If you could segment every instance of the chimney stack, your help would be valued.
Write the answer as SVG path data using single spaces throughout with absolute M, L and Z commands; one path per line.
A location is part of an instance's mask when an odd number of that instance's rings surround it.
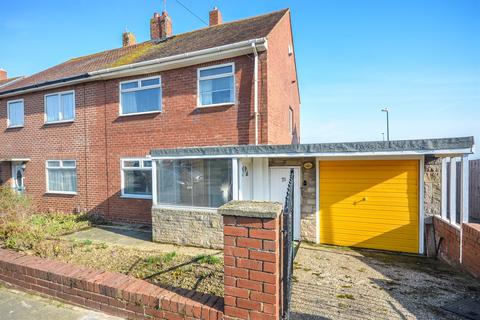
M 222 15 L 218 8 L 216 7 L 214 7 L 212 11 L 209 12 L 209 25 L 212 26 L 218 25 L 222 24 Z
M 130 32 L 126 31 L 122 34 L 122 43 L 123 47 L 131 46 L 132 45 L 136 44 L 136 39 L 134 34 Z
M 0 80 L 6 80 L 8 78 L 7 73 L 8 72 L 2 69 L 0 69 Z
M 151 40 L 163 40 L 172 35 L 172 23 L 171 19 L 166 11 L 163 11 L 161 17 L 158 13 L 154 13 L 153 17 L 150 21 L 150 30 Z

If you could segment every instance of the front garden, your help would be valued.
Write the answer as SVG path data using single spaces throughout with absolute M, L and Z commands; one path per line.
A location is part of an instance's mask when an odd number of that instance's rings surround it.
M 112 271 L 121 273 L 145 280 L 165 288 L 182 288 L 211 294 L 223 297 L 223 258 L 219 255 L 202 255 L 192 256 L 180 254 L 175 251 L 163 252 L 156 250 L 143 250 L 99 242 L 94 239 L 78 240 L 64 240 L 63 235 L 72 233 L 103 223 L 102 219 L 95 215 L 84 214 L 38 213 L 28 198 L 15 194 L 10 188 L 0 188 L 0 247 L 38 256 L 101 270 Z

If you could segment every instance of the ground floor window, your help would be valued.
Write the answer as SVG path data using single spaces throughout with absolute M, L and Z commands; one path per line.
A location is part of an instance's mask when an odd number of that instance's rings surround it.
M 139 159 L 121 159 L 122 173 L 122 196 L 128 197 L 141 198 L 152 198 L 152 164 L 151 160 Z
M 62 193 L 76 193 L 77 189 L 76 160 L 49 160 L 46 162 L 47 178 L 47 192 Z
M 157 167 L 157 185 L 158 195 L 157 199 L 159 204 L 184 206 L 216 208 L 232 200 L 232 159 L 186 159 L 184 160 L 159 160 Z

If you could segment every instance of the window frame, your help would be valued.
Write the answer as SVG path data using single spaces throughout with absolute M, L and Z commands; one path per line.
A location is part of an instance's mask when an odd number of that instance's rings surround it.
M 20 128 L 24 127 L 25 121 L 25 106 L 24 99 L 15 99 L 17 100 L 13 100 L 7 101 L 7 127 L 8 129 L 13 128 Z M 17 102 L 22 102 L 23 108 L 23 115 L 22 120 L 23 120 L 21 125 L 10 125 L 10 104 L 15 103 L 19 103 Z
M 233 200 L 238 200 L 238 190 L 236 191 L 238 180 L 236 180 L 236 176 L 238 176 L 238 170 L 237 163 L 235 158 L 211 157 L 213 158 L 174 158 L 156 159 L 152 159 L 152 170 L 154 170 L 152 177 L 152 195 L 155 191 L 156 195 L 156 199 L 152 205 L 155 208 L 166 208 L 186 210 L 192 210 L 206 212 L 216 212 L 220 207 L 207 207 L 199 206 L 191 205 L 193 206 L 179 204 L 175 204 L 161 203 L 159 198 L 160 192 L 158 185 L 158 176 L 157 176 L 159 164 L 158 162 L 164 160 L 214 160 L 212 159 L 221 160 L 226 160 L 231 162 L 230 180 L 232 185 L 232 199 L 229 201 L 227 203 Z
M 119 116 L 133 116 L 137 115 L 150 114 L 159 113 L 163 112 L 163 95 L 162 80 L 160 75 L 150 77 L 127 80 L 119 82 Z M 159 87 L 160 91 L 160 103 L 159 110 L 155 110 L 142 112 L 127 113 L 123 113 L 122 98 L 122 92 L 132 92 L 145 90 L 150 89 L 154 89 Z M 152 79 L 159 79 L 159 85 L 153 85 L 149 86 L 141 87 L 141 81 L 148 80 Z M 122 84 L 129 83 L 138 82 L 138 87 L 136 88 L 122 90 Z
M 64 91 L 58 92 L 45 94 L 44 97 L 44 124 L 48 124 L 67 123 L 74 122 L 76 118 L 76 103 L 75 90 L 66 90 L 68 91 Z M 73 98 L 73 118 L 64 120 L 66 119 L 52 121 L 48 121 L 47 110 L 47 97 L 52 96 L 58 96 L 60 97 L 65 94 L 72 94 Z M 59 103 L 62 102 L 60 98 Z
M 50 190 L 49 187 L 49 179 L 48 170 L 51 169 L 69 170 L 74 169 L 75 171 L 76 178 L 78 178 L 77 175 L 77 162 L 76 160 L 68 159 L 50 159 L 45 161 L 46 184 L 46 193 L 51 194 L 77 195 L 78 194 L 77 190 L 78 184 L 78 180 L 76 181 L 77 183 L 75 186 L 75 191 L 60 191 Z M 48 164 L 49 161 L 59 161 L 61 166 L 57 167 L 49 167 Z M 73 161 L 75 165 L 74 167 L 64 167 L 63 163 L 66 161 Z
M 236 72 L 235 66 L 235 62 L 228 63 L 214 65 L 211 65 L 206 67 L 202 67 L 197 69 L 197 104 L 196 108 L 205 108 L 222 106 L 235 105 L 237 104 L 236 83 L 235 70 Z M 211 76 L 203 77 L 200 76 L 201 71 L 216 68 L 225 67 L 228 66 L 232 66 L 232 72 L 228 76 L 233 76 L 233 101 L 213 104 L 202 105 L 201 103 L 200 80 L 207 80 L 214 79 L 223 78 L 227 77 L 227 73 L 220 75 Z
M 149 158 L 120 158 L 120 166 L 121 188 L 121 198 L 146 199 L 148 200 L 153 198 L 153 160 Z M 152 173 L 152 190 L 150 195 L 145 195 L 133 194 L 125 193 L 125 182 L 124 171 L 133 171 L 140 170 L 147 171 L 150 169 Z M 124 167 L 124 161 L 140 161 L 140 167 Z M 149 161 L 152 163 L 150 167 L 144 167 L 144 161 Z

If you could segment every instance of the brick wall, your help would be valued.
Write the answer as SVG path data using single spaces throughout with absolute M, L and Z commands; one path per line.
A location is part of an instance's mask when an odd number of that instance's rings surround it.
M 120 159 L 127 157 L 144 157 L 154 148 L 248 144 L 254 143 L 253 96 L 253 62 L 251 57 L 243 56 L 226 60 L 156 73 L 133 77 L 92 82 L 53 90 L 47 90 L 0 99 L 0 154 L 5 157 L 30 158 L 25 171 L 25 183 L 27 192 L 38 204 L 42 211 L 56 210 L 68 212 L 84 210 L 102 213 L 110 220 L 151 224 L 151 200 L 124 198 L 120 197 Z M 235 61 L 236 79 L 236 93 L 238 100 L 236 105 L 202 109 L 197 109 L 197 67 Z M 119 117 L 119 82 L 129 79 L 136 79 L 159 74 L 162 78 L 163 109 L 161 113 L 123 117 Z M 77 161 L 77 195 L 46 194 L 45 161 L 51 159 L 72 159 Z M 75 89 L 76 113 L 74 122 L 44 125 L 44 94 Z M 260 143 L 274 143 L 287 142 L 281 137 L 270 136 L 267 141 L 267 104 L 266 74 L 267 52 L 262 52 L 259 58 L 262 78 L 260 88 Z M 24 98 L 25 112 L 25 124 L 23 128 L 7 129 L 7 101 Z
M 280 311 L 281 286 L 280 281 L 280 248 L 281 224 L 280 215 L 282 211 L 282 205 L 262 202 L 234 201 L 218 209 L 224 215 L 224 258 L 225 264 L 224 287 L 225 319 L 231 319 L 235 318 L 242 319 L 279 319 Z
M 293 37 L 291 29 L 291 18 L 290 11 L 282 17 L 282 18 L 268 36 L 269 46 L 267 57 L 267 63 L 268 67 L 267 74 L 268 79 L 267 83 L 268 89 L 268 143 L 273 144 L 279 143 L 286 144 L 300 142 L 300 100 L 298 88 L 298 83 L 295 59 L 295 53 L 289 54 L 289 46 L 294 49 Z M 293 125 L 293 137 L 289 132 L 289 106 L 293 109 L 294 122 Z
M 42 294 L 70 304 L 97 310 L 113 315 L 130 319 L 223 319 L 223 299 L 219 297 L 181 289 L 173 291 L 154 285 L 142 280 L 116 273 L 95 270 L 55 261 L 51 261 L 37 257 L 0 249 L 0 280 L 13 285 L 18 288 Z
M 427 233 L 427 254 L 430 256 L 435 256 L 435 245 L 438 249 L 437 257 L 450 265 L 460 268 L 466 271 L 476 277 L 480 277 L 480 224 L 471 223 L 463 224 L 461 227 L 452 225 L 439 217 L 434 216 L 432 224 L 427 224 L 426 235 Z
M 467 224 L 462 224 L 462 264 L 465 269 L 470 273 L 476 277 L 480 279 L 480 224 L 472 223 Z

